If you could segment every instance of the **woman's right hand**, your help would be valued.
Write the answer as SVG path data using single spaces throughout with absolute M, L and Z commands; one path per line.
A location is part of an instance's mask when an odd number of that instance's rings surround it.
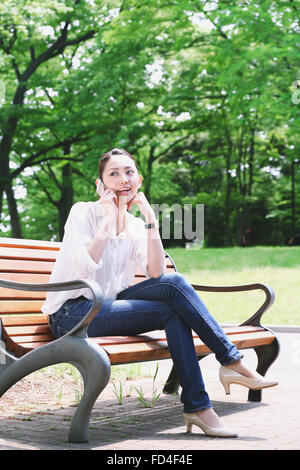
M 100 191 L 100 198 L 99 203 L 103 208 L 104 206 L 109 222 L 111 223 L 116 222 L 118 214 L 118 209 L 116 204 L 117 202 L 117 197 L 116 193 L 112 190 L 103 186 L 102 187 Z

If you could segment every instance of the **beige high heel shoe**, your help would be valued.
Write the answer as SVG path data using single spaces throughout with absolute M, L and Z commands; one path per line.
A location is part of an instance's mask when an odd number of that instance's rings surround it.
M 187 432 L 190 433 L 192 432 L 192 427 L 194 424 L 200 428 L 207 436 L 220 437 L 237 437 L 238 433 L 234 430 L 231 429 L 224 426 L 220 427 L 213 427 L 209 426 L 202 421 L 196 413 L 183 413 L 185 422 L 187 427 Z
M 222 365 L 219 370 L 219 377 L 222 384 L 225 390 L 225 394 L 230 394 L 230 384 L 238 384 L 249 388 L 253 390 L 259 390 L 265 388 L 272 387 L 278 385 L 278 381 L 267 381 L 264 377 L 257 373 L 257 376 L 253 378 L 243 375 L 228 368 Z

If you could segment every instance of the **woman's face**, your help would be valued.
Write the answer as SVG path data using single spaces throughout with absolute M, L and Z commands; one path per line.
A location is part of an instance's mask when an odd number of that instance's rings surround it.
M 117 155 L 111 157 L 106 164 L 103 172 L 102 179 L 103 183 L 110 189 L 114 190 L 118 197 L 118 201 L 123 196 L 127 198 L 127 203 L 131 201 L 135 196 L 142 183 L 142 176 L 138 174 L 138 172 L 134 162 L 131 158 L 125 155 Z M 98 178 L 96 181 L 96 186 L 98 183 Z

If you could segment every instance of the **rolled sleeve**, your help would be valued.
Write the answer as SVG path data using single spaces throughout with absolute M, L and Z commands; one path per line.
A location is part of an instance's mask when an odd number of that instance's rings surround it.
M 79 266 L 84 266 L 90 272 L 92 272 L 102 267 L 103 265 L 103 261 L 101 257 L 98 263 L 97 263 L 93 260 L 88 251 L 87 246 L 83 245 L 77 248 L 76 259 Z
M 70 251 L 70 257 L 73 261 L 73 268 L 78 277 L 89 277 L 90 274 L 103 266 L 103 261 L 101 257 L 97 264 L 92 258 L 88 251 L 87 247 L 93 238 L 92 227 L 89 218 L 89 209 L 87 203 L 79 202 L 72 206 L 69 216 L 65 225 L 65 230 L 64 241 L 67 241 L 66 245 Z

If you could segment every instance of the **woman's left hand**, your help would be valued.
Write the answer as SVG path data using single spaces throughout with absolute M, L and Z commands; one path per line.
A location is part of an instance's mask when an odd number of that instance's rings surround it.
M 140 211 L 145 217 L 153 217 L 154 219 L 155 215 L 154 212 L 145 195 L 143 192 L 138 192 L 134 198 L 130 201 L 129 202 L 127 206 L 127 210 L 131 210 L 130 209 L 133 204 L 137 204 L 138 207 Z

